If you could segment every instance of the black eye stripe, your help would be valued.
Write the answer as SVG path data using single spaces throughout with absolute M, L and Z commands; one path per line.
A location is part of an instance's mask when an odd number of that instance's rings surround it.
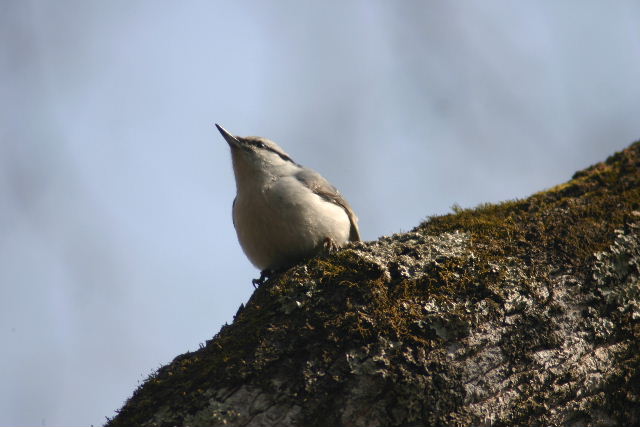
M 249 141 L 246 141 L 248 144 L 256 147 L 266 149 L 264 148 L 269 149 L 265 144 L 259 141 L 247 140 Z
M 290 157 L 286 155 L 281 153 L 274 149 L 259 141 L 255 141 L 249 140 L 251 141 L 246 141 L 252 146 L 272 152 L 277 155 L 281 158 L 286 161 L 291 161 L 289 162 L 295 163 Z
M 263 149 L 271 152 L 277 155 L 282 159 L 295 165 L 300 166 L 287 155 L 273 148 L 257 139 L 249 138 L 251 139 L 238 138 L 243 143 L 239 146 L 244 150 L 250 151 L 252 149 L 248 146 L 252 146 L 258 149 Z

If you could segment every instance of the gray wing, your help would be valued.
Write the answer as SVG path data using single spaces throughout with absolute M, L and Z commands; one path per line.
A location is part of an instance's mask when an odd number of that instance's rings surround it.
M 351 226 L 350 230 L 349 241 L 360 241 L 360 238 L 358 224 L 358 220 L 353 210 L 348 202 L 334 186 L 318 173 L 312 170 L 305 168 L 296 173 L 295 177 L 313 192 L 326 200 L 342 207 L 347 214 L 350 221 Z

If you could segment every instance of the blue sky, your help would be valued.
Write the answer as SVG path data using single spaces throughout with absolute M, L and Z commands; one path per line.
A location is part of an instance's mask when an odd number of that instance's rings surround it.
M 252 293 L 251 279 L 259 274 L 245 258 L 236 240 L 230 212 L 235 190 L 227 146 L 212 125 L 217 122 L 236 134 L 265 136 L 278 142 L 296 161 L 321 172 L 347 196 L 359 217 L 364 240 L 409 230 L 431 215 L 447 213 L 455 203 L 464 207 L 522 197 L 570 179 L 573 173 L 640 139 L 640 6 L 634 1 L 443 2 L 331 1 L 318 2 L 124 1 L 7 1 L 0 3 L 0 291 L 0 336 L 3 362 L 0 366 L 0 425 L 100 425 L 153 370 L 212 337 Z

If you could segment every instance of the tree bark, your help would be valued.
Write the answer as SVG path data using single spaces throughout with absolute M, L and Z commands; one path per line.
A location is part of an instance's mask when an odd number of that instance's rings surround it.
M 353 244 L 335 254 L 312 259 L 266 281 L 237 313 L 234 320 L 197 351 L 181 355 L 147 379 L 106 426 L 281 426 L 372 427 L 449 425 L 454 426 L 595 426 L 640 425 L 640 141 L 603 162 L 575 174 L 571 181 L 525 199 L 480 207 L 431 218 L 408 233 L 398 234 L 371 242 Z

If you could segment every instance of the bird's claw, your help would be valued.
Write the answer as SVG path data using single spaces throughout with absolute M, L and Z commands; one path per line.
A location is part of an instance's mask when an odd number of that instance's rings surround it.
M 252 279 L 252 283 L 255 289 L 256 287 L 256 290 L 259 286 L 263 285 L 265 281 L 267 281 L 270 276 L 271 276 L 272 272 L 271 270 L 262 270 L 258 279 Z
M 339 248 L 335 241 L 329 237 L 326 237 L 323 242 L 323 248 L 326 253 L 329 254 L 335 253 Z

